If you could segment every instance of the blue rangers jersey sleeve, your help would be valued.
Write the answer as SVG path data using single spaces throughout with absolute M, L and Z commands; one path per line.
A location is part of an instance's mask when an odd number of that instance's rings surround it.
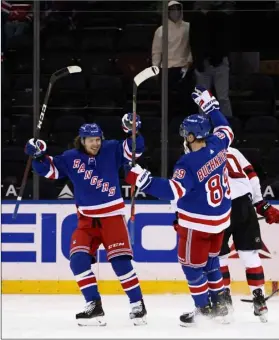
M 219 110 L 214 110 L 209 113 L 209 114 L 212 124 L 214 128 L 213 132 L 214 136 L 218 138 L 225 149 L 226 149 L 232 144 L 233 140 L 234 137 L 233 132 L 227 120 Z
M 42 161 L 34 160 L 32 164 L 34 170 L 41 176 L 51 179 L 57 179 L 65 177 L 69 178 L 73 184 L 74 188 L 74 195 L 78 211 L 85 216 L 108 216 L 124 214 L 124 202 L 121 194 L 121 190 L 119 180 L 119 170 L 125 163 L 130 161 L 132 155 L 130 138 L 123 141 L 109 140 L 104 140 L 98 154 L 93 157 L 86 154 L 76 149 L 69 150 L 60 155 L 53 157 L 46 155 Z M 139 158 L 144 150 L 144 140 L 142 136 L 138 134 L 136 142 L 136 154 Z

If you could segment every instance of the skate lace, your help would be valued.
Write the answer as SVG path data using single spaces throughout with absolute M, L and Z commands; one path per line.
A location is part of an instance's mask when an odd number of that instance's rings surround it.
M 93 302 L 88 302 L 85 306 L 84 311 L 85 313 L 89 313 L 94 309 L 96 304 L 94 303 L 96 302 L 91 301 Z

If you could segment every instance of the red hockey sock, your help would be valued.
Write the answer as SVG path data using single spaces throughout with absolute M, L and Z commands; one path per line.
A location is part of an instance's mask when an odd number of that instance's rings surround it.
M 246 268 L 246 274 L 247 282 L 251 290 L 252 291 L 263 286 L 265 282 L 263 268 L 262 266 L 257 266 L 259 267 L 251 268 Z

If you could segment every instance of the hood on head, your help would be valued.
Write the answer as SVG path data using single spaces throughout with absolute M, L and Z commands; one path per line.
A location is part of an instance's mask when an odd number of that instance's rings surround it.
M 182 20 L 183 18 L 183 6 L 180 2 L 176 1 L 171 1 L 168 3 L 168 7 L 170 10 L 170 7 L 175 6 L 179 6 L 181 11 L 180 17 L 179 20 Z
M 183 10 L 183 6 L 180 2 L 176 1 L 171 1 L 168 3 L 168 7 L 170 7 L 174 5 L 178 5 L 182 8 L 180 9 Z

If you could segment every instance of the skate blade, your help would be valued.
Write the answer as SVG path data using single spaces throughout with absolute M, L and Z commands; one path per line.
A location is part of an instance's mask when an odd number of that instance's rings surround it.
M 135 326 L 139 326 L 146 325 L 147 323 L 146 316 L 145 316 L 141 318 L 136 318 L 132 319 L 133 322 Z
M 185 328 L 189 328 L 197 326 L 196 322 L 188 323 L 180 321 L 180 326 Z
M 79 326 L 102 326 L 106 326 L 107 323 L 106 322 L 104 318 L 105 317 L 100 316 L 99 317 L 95 317 L 90 319 L 77 319 L 77 322 Z
M 180 326 L 185 328 L 189 328 L 197 326 L 193 323 L 184 323 L 180 322 Z

